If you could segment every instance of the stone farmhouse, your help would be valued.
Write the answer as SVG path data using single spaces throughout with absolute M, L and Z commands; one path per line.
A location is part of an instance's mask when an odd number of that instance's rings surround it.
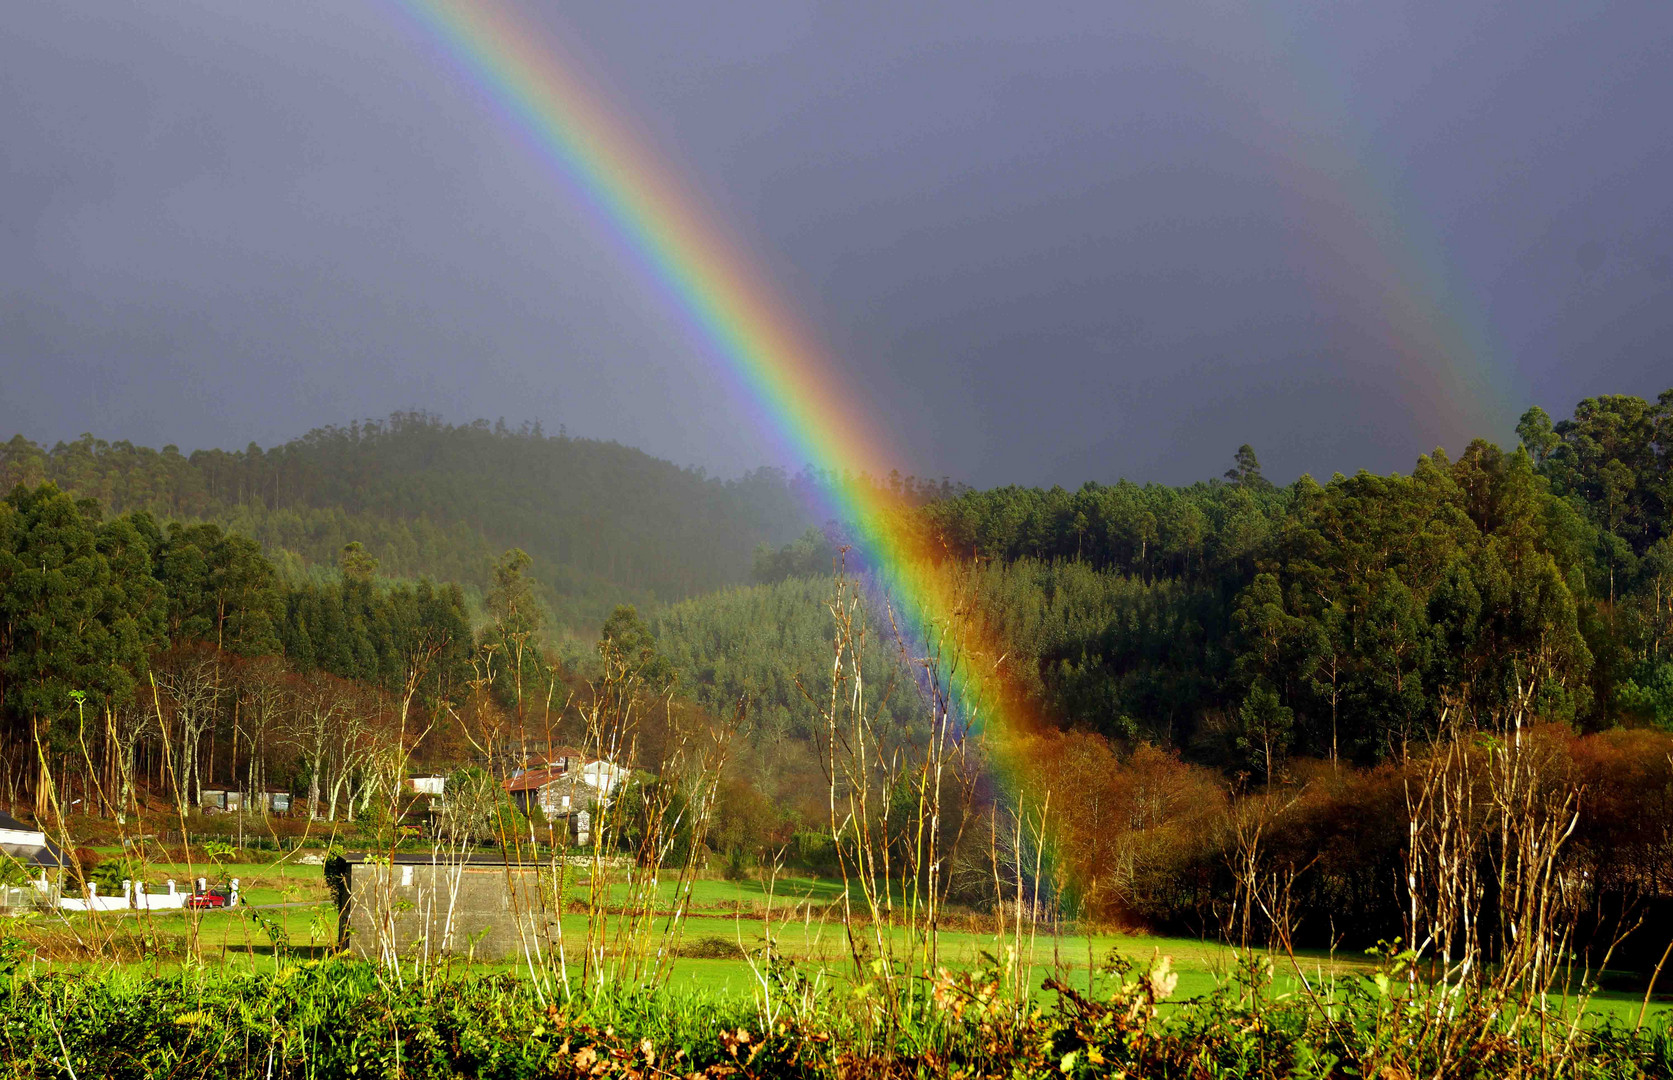
M 576 751 L 562 748 L 541 759 L 538 765 L 518 772 L 504 782 L 505 789 L 526 814 L 531 804 L 537 805 L 548 820 L 555 820 L 583 812 L 594 813 L 598 807 L 607 803 L 628 775 L 627 769 L 602 759 L 590 759 Z

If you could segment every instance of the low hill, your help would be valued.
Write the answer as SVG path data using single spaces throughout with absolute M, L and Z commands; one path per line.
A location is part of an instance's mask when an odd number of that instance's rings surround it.
M 535 559 L 532 571 L 559 627 L 593 628 L 619 602 L 652 606 L 748 580 L 755 547 L 784 545 L 808 525 L 788 477 L 767 468 L 734 480 L 718 480 L 613 442 L 548 435 L 537 425 L 513 429 L 483 421 L 457 426 L 426 413 L 398 413 L 385 420 L 321 428 L 277 447 L 182 452 L 84 437 L 46 449 L 18 435 L 0 448 L 0 481 L 5 488 L 51 480 L 78 497 L 97 499 L 107 513 L 147 510 L 162 519 L 216 521 L 258 540 L 286 573 L 298 577 L 333 567 L 344 544 L 359 540 L 391 577 L 427 576 L 480 589 L 488 580 L 491 560 L 509 547 L 521 547 Z

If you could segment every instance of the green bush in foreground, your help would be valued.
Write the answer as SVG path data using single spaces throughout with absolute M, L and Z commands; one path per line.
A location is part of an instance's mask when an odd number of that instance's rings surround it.
M 905 1007 L 890 1017 L 866 989 L 809 994 L 792 970 L 767 972 L 767 1000 L 623 989 L 550 1002 L 528 980 L 506 975 L 412 980 L 400 985 L 369 964 L 327 959 L 260 975 L 201 969 L 172 975 L 16 976 L 0 983 L 0 1074 L 17 1077 L 665 1077 L 1031 1077 L 1060 1076 L 1209 1077 L 1673 1077 L 1673 1041 L 1665 1021 L 1636 1033 L 1611 1024 L 1570 1029 L 1559 1020 L 1513 1028 L 1470 1005 L 1405 994 L 1385 978 L 1344 980 L 1318 997 L 1275 996 L 1259 962 L 1202 998 L 1159 1010 L 1174 981 L 1165 961 L 1144 972 L 1119 963 L 1102 986 L 1083 991 L 1048 978 L 1039 996 L 1023 995 L 1005 965 L 942 976 L 914 990 Z

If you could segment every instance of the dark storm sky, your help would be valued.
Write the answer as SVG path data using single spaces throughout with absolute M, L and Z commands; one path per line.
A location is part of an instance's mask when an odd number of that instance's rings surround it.
M 902 470 L 989 484 L 1194 479 L 1221 472 L 1238 443 L 1254 443 L 1272 476 L 1409 467 L 1416 453 L 1483 433 L 1503 440 L 1527 403 L 1559 412 L 1595 392 L 1657 393 L 1673 380 L 1673 8 L 1656 3 L 985 4 L 580 2 L 523 7 L 567 47 L 770 278 L 830 356 L 850 394 L 894 438 Z M 730 475 L 774 458 L 751 408 L 516 128 L 389 0 L 55 2 L 10 5 L 0 35 L 0 430 L 49 442 L 83 433 L 186 448 L 275 443 L 314 427 L 416 406 L 456 419 L 538 420 Z

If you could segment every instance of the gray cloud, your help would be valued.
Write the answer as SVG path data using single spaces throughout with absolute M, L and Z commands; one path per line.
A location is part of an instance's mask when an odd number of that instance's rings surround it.
M 594 4 L 524 8 L 572 51 L 732 233 L 824 346 L 853 400 L 894 437 L 903 470 L 989 483 L 1194 478 L 1218 472 L 1236 444 L 1252 441 L 1274 475 L 1409 467 L 1415 453 L 1482 433 L 1502 439 L 1526 402 L 1562 410 L 1584 393 L 1655 393 L 1669 384 L 1673 297 L 1672 9 L 1660 4 L 1153 5 Z M 0 428 L 51 441 L 83 432 L 186 447 L 278 441 L 316 425 L 408 408 L 559 424 L 730 474 L 778 453 L 748 402 L 523 135 L 391 3 L 142 3 L 120 6 L 67 0 L 10 11 L 0 65 Z

